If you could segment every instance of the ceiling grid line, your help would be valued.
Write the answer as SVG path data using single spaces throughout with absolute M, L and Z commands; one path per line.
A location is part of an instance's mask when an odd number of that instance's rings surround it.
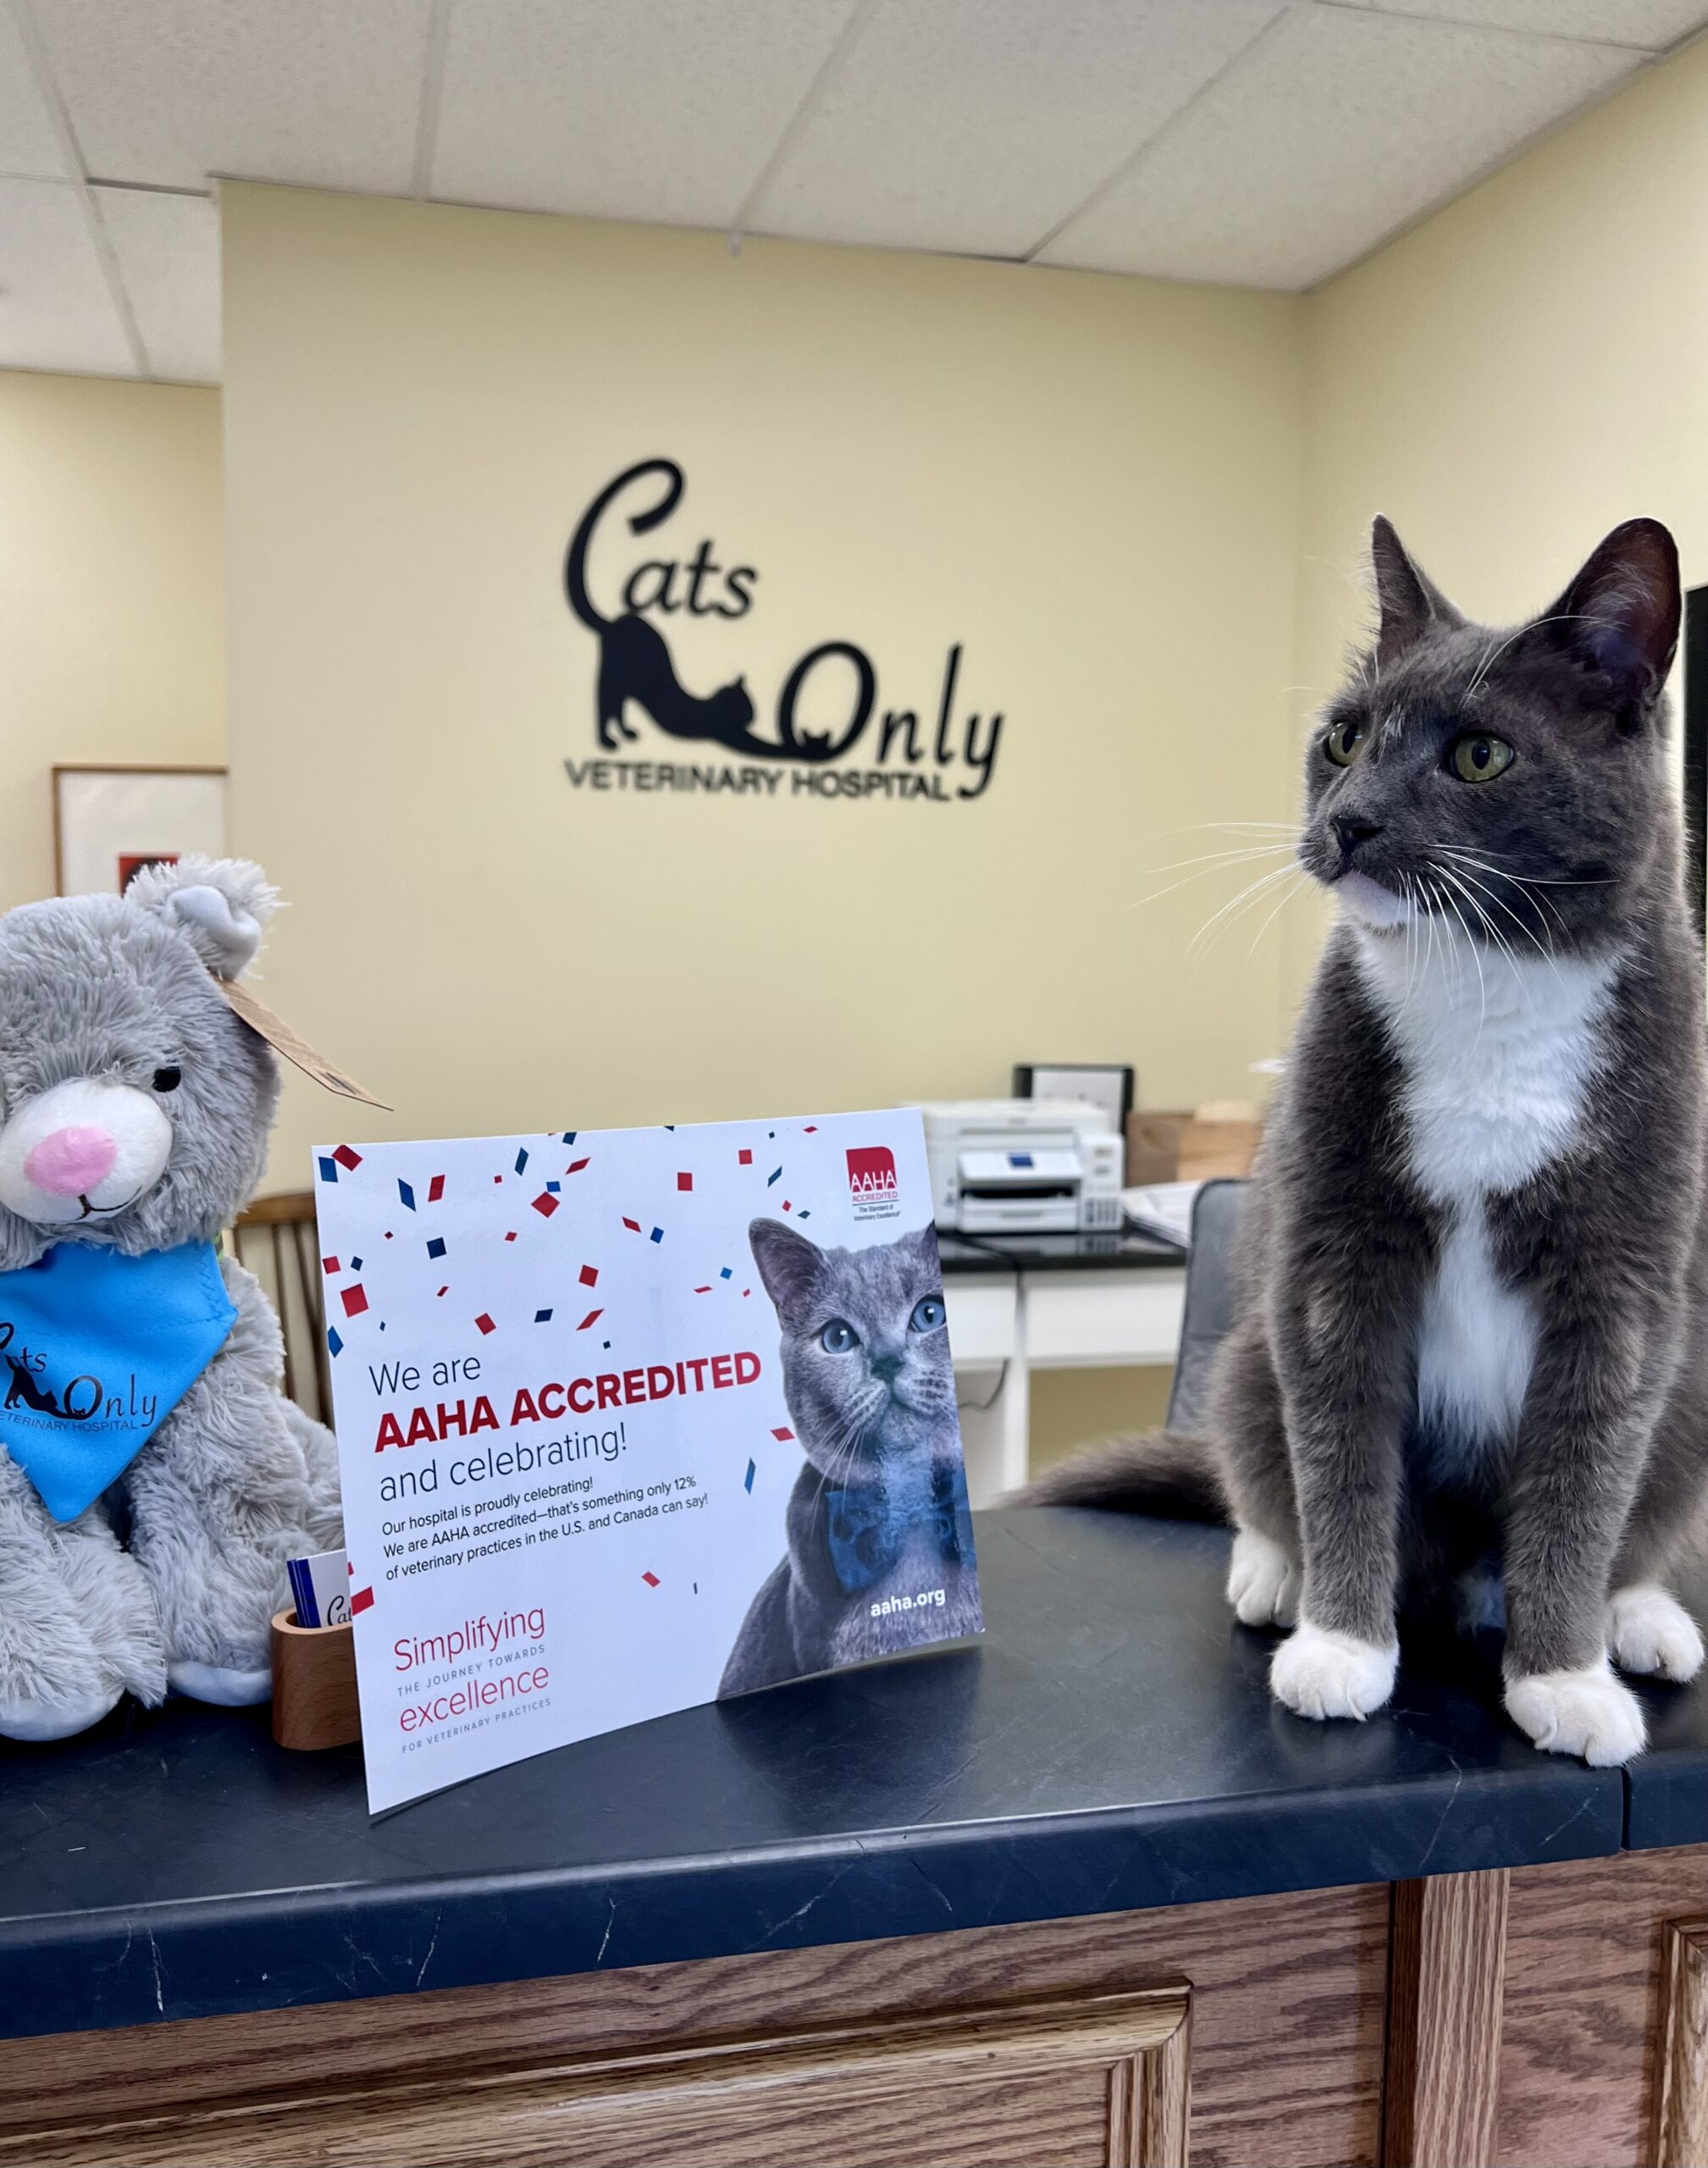
M 1527 40 L 1540 44 L 1582 45 L 1623 51 L 1650 60 L 1673 49 L 1671 45 L 1656 46 L 1606 34 L 1594 36 L 1557 30 L 1477 20 L 1473 18 L 1412 8 L 1385 0 L 1379 7 L 1371 0 L 1307 0 L 1307 4 L 1327 10 L 1366 17 L 1378 17 L 1436 27 L 1460 29 Z M 1697 32 L 1685 32 L 1683 42 Z
M 30 0 L 9 0 L 13 16 L 35 77 L 37 91 L 61 145 L 70 179 L 60 185 L 69 188 L 78 202 L 137 375 L 146 379 L 153 374 L 151 359 L 97 201 L 91 190 L 81 147 L 49 62 Z
M 1094 188 L 1027 248 L 1021 260 L 1030 264 L 1074 224 L 1103 202 L 1145 156 L 1166 139 L 1170 130 L 1209 97 L 1274 34 L 1291 10 L 1285 6 L 1280 8 L 1222 66 L 1125 155 Z
M 770 153 L 730 222 L 731 238 L 738 242 L 743 233 L 750 230 L 754 214 L 788 154 L 808 126 L 838 67 L 844 64 L 876 12 L 877 0 L 856 0 L 837 36 L 778 136 Z
M 443 98 L 446 58 L 453 0 L 431 0 L 412 173 L 411 194 L 419 201 L 432 196 L 432 177 Z

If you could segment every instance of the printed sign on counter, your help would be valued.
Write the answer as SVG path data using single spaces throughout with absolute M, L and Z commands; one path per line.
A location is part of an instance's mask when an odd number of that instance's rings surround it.
M 508 1762 L 700 1702 L 980 1632 L 982 1623 L 922 1129 L 915 1111 L 319 1150 L 314 1162 L 369 1802 L 377 1812 Z

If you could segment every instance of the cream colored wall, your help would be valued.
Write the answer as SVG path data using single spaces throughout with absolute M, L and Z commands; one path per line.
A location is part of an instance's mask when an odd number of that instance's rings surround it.
M 1307 499 L 1300 606 L 1300 678 L 1314 689 L 1331 686 L 1346 641 L 1361 622 L 1362 596 L 1347 575 L 1360 561 L 1370 516 L 1385 511 L 1436 581 L 1471 613 L 1499 623 L 1544 607 L 1606 529 L 1639 512 L 1663 518 L 1678 537 L 1687 584 L 1708 580 L 1708 43 L 1696 45 L 1313 297 L 1308 310 Z M 1292 918 L 1282 996 L 1291 1009 L 1314 954 L 1312 917 Z
M 1273 815 L 1285 802 L 1300 474 L 1302 303 L 1290 299 L 896 255 L 749 242 L 737 258 L 717 237 L 238 186 L 224 191 L 228 575 L 234 834 L 295 899 L 271 948 L 267 998 L 318 1044 L 396 1102 L 390 1118 L 291 1089 L 269 1179 L 299 1184 L 312 1140 L 714 1117 L 1003 1090 L 1015 1058 L 1135 1059 L 1152 1103 L 1236 1093 L 1274 1043 L 1278 947 L 1241 935 L 1207 969 L 1182 954 L 1206 910 L 1197 886 L 1138 910 L 1160 865 L 1212 848 L 1197 823 Z M 1006 716 L 995 779 L 968 805 L 736 800 L 572 793 L 561 764 L 592 753 L 593 641 L 562 603 L 565 539 L 593 491 L 633 460 L 660 453 L 687 469 L 684 508 L 623 561 L 707 535 L 762 574 L 740 633 L 670 622 L 683 679 L 704 688 L 743 668 L 761 697 L 820 639 L 856 639 L 877 664 L 880 704 L 931 705 L 949 641 L 963 643 L 962 700 Z M 672 752 L 649 725 L 640 755 Z
M 53 891 L 51 767 L 57 762 L 217 764 L 224 758 L 222 600 L 222 514 L 218 395 L 211 390 L 0 371 L 0 687 L 3 687 L 5 759 L 0 762 L 0 910 Z

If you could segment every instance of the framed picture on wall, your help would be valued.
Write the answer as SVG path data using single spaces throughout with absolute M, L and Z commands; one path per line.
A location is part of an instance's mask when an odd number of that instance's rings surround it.
M 191 852 L 220 856 L 225 852 L 227 771 L 222 766 L 182 766 L 56 765 L 53 771 L 56 891 L 61 895 L 122 892 L 143 866 L 171 862 Z

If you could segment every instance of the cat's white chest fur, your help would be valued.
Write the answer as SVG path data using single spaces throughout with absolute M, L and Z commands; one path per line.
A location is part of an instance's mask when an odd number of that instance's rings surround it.
M 1490 1194 L 1517 1189 L 1573 1145 L 1580 1122 L 1587 1087 L 1599 1059 L 1600 1027 L 1617 961 L 1511 954 L 1482 948 L 1438 923 L 1429 933 L 1414 927 L 1409 941 L 1360 932 L 1357 948 L 1366 982 L 1382 1005 L 1401 1060 L 1412 1175 L 1422 1193 L 1449 1214 L 1440 1254 L 1417 1324 L 1418 1406 L 1427 1433 L 1465 1452 L 1508 1440 L 1516 1429 L 1533 1365 L 1537 1323 L 1528 1296 L 1502 1283 L 1490 1256 L 1485 1207 Z

